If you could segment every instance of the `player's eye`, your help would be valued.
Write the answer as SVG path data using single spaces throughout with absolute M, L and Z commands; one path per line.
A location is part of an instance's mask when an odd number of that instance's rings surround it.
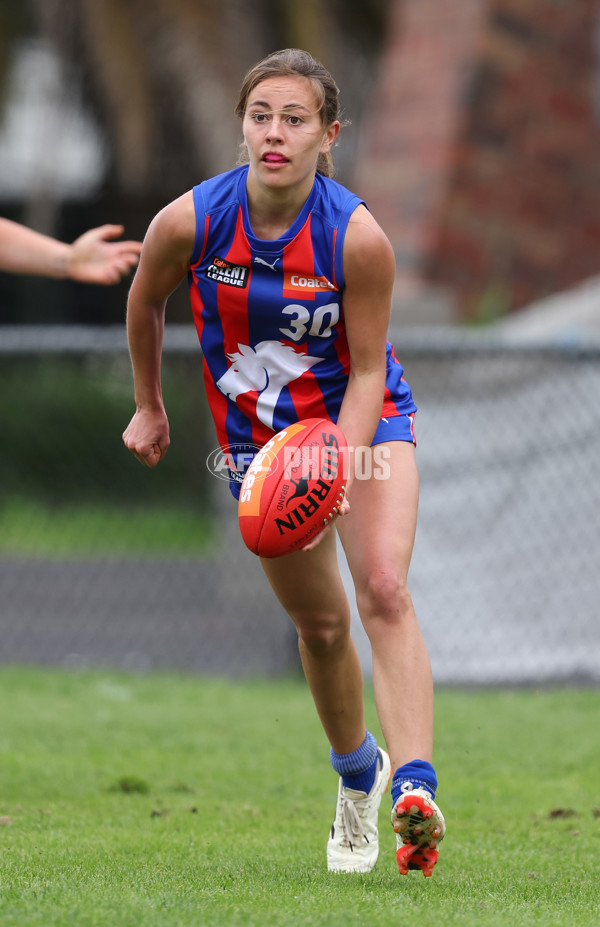
M 295 126 L 301 125 L 303 122 L 302 118 L 296 115 L 290 115 L 287 120 L 290 125 Z
M 264 112 L 258 112 L 251 114 L 250 118 L 257 123 L 262 124 L 266 123 L 269 119 L 269 114 Z

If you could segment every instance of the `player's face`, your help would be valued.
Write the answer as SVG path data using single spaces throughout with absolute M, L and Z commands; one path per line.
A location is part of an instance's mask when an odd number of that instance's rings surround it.
M 306 77 L 269 77 L 257 85 L 249 95 L 242 126 L 252 172 L 259 183 L 274 188 L 285 188 L 300 185 L 312 185 L 318 159 L 320 153 L 329 151 L 339 131 L 339 121 L 325 127 L 318 111 L 318 105 L 312 84 Z

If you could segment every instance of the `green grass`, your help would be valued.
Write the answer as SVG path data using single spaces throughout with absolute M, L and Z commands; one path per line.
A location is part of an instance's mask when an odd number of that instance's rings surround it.
M 38 500 L 16 497 L 0 503 L 0 552 L 15 556 L 28 556 L 50 558 L 81 558 L 96 556 L 120 558 L 143 556 L 178 556 L 191 557 L 206 551 L 214 537 L 214 521 L 208 516 L 203 516 L 196 511 L 176 506 L 126 507 L 115 504 L 89 503 L 53 506 Z
M 440 691 L 437 700 L 437 767 L 441 785 L 438 795 L 449 825 L 434 877 L 426 880 L 418 872 L 400 878 L 394 865 L 393 836 L 382 811 L 382 849 L 378 865 L 372 874 L 351 876 L 328 874 L 324 866 L 324 845 L 335 799 L 336 781 L 328 766 L 327 747 L 304 683 L 297 680 L 230 682 L 164 674 L 134 676 L 111 672 L 72 672 L 8 667 L 0 671 L 0 852 L 0 922 L 3 926 L 194 927 L 201 925 L 405 925 L 597 925 L 600 921 L 599 862 L 600 858 L 599 695 L 598 691 Z M 377 732 L 372 699 L 368 692 L 368 724 Z

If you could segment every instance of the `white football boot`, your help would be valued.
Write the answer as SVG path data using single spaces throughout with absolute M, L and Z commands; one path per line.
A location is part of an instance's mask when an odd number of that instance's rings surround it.
M 335 819 L 330 832 L 327 847 L 327 863 L 329 871 L 344 872 L 370 872 L 376 864 L 379 851 L 378 824 L 378 812 L 382 797 L 387 789 L 391 776 L 390 760 L 386 752 L 378 748 L 377 764 L 374 784 L 369 793 L 344 787 L 340 776 Z

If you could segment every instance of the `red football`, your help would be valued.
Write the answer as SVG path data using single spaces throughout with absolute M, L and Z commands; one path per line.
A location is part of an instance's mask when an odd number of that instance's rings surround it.
M 337 511 L 343 499 L 345 488 L 344 466 L 346 441 L 342 432 L 333 422 L 314 418 L 295 423 L 282 430 L 266 443 L 253 460 L 245 475 L 241 488 L 238 511 L 241 534 L 247 547 L 261 557 L 274 558 L 302 548 L 325 526 Z

